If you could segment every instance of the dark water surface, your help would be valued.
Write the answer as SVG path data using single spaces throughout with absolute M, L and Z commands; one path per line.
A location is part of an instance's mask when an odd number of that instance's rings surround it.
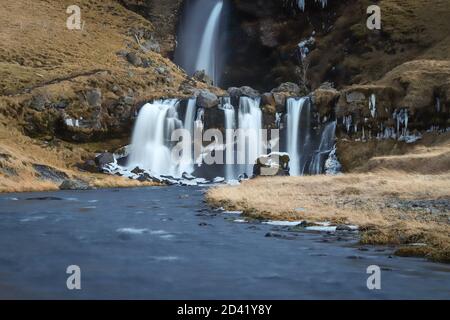
M 166 299 L 294 299 L 322 298 L 327 299 L 352 298 L 450 298 L 450 266 L 428 262 L 421 259 L 390 257 L 392 249 L 371 247 L 361 248 L 357 243 L 355 235 L 306 232 L 293 233 L 279 227 L 256 223 L 238 223 L 233 221 L 240 216 L 211 211 L 203 202 L 204 188 L 161 187 L 153 188 L 0 195 L 0 298 L 53 298 L 74 299 L 87 298 Z M 366 282 L 368 275 L 365 271 L 370 264 L 382 267 L 382 290 L 367 290 Z M 66 267 L 77 264 L 81 269 L 81 290 L 69 291 L 66 286 Z M 271 230 L 288 238 L 264 237 Z

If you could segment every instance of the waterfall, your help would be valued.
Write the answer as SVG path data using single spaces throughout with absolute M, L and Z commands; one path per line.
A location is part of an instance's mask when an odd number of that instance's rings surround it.
M 194 136 L 200 135 L 201 136 L 204 129 L 204 112 L 205 112 L 203 108 L 199 108 L 197 111 L 197 115 L 193 126 Z M 194 153 L 200 155 L 194 162 L 199 166 L 203 165 L 202 164 L 203 159 L 202 155 L 203 151 L 203 146 L 202 141 L 199 142 L 194 139 L 194 149 L 196 149 Z
M 212 79 L 215 85 L 220 85 L 220 80 L 221 70 L 220 55 L 222 51 L 220 47 L 220 27 L 224 4 L 224 0 L 187 0 L 182 21 L 180 24 L 178 35 L 178 43 L 175 55 L 175 62 L 185 69 L 188 74 L 192 75 L 197 71 L 204 70 L 207 75 Z
M 256 98 L 240 97 L 238 120 L 240 133 L 238 136 L 238 143 L 237 147 L 238 153 L 239 173 L 245 173 L 250 177 L 253 173 L 253 166 L 257 158 L 261 155 L 265 154 L 263 146 L 262 133 L 261 131 L 262 127 L 262 113 L 260 107 L 260 98 Z
M 188 102 L 186 112 L 184 120 L 184 129 L 188 130 L 191 134 L 192 135 L 193 135 L 194 127 L 194 123 L 196 115 L 197 108 L 196 105 L 196 98 L 192 98 L 188 100 Z
M 287 144 L 286 149 L 290 156 L 290 176 L 300 176 L 306 174 L 320 174 L 324 173 L 324 169 L 325 163 L 333 149 L 335 144 L 335 133 L 337 124 L 336 121 L 329 122 L 320 130 L 312 127 L 313 119 L 311 115 L 311 105 L 308 97 L 304 97 L 299 99 L 291 98 L 287 99 Z
M 141 108 L 135 126 L 132 139 L 130 158 L 127 166 L 132 169 L 137 166 L 143 169 L 149 170 L 154 175 L 170 175 L 178 178 L 182 174 L 178 162 L 172 158 L 170 137 L 173 131 L 177 129 L 183 128 L 182 121 L 179 120 L 177 109 L 179 104 L 178 100 L 166 100 L 162 101 L 156 101 L 152 103 L 148 103 Z
M 235 118 L 235 110 L 231 103 L 231 99 L 229 97 L 225 97 L 223 103 L 222 108 L 224 112 L 225 124 L 224 123 L 226 148 L 225 153 L 225 178 L 227 182 L 236 178 L 234 171 L 234 165 L 235 161 L 234 152 L 235 152 L 234 145 L 234 140 Z
M 178 112 L 180 104 L 179 100 L 160 100 L 144 105 L 140 111 L 134 129 L 127 168 L 130 171 L 136 167 L 146 170 L 153 176 L 157 177 L 166 176 L 188 179 L 184 173 L 191 175 L 195 173 L 198 177 L 212 179 L 220 174 L 224 174 L 227 181 L 237 180 L 243 173 L 249 177 L 253 175 L 253 168 L 257 158 L 267 153 L 267 139 L 262 130 L 262 112 L 260 108 L 260 98 L 240 97 L 238 110 L 232 105 L 230 97 L 223 97 L 219 108 L 223 111 L 224 120 L 223 124 L 225 131 L 225 164 L 218 163 L 211 166 L 203 166 L 203 158 L 209 151 L 203 146 L 202 137 L 205 124 L 205 112 L 210 112 L 202 108 L 197 108 L 197 100 L 193 98 L 187 101 L 184 117 L 184 122 L 180 120 Z M 312 114 L 311 105 L 308 97 L 287 99 L 287 114 L 285 120 L 285 126 L 287 130 L 287 143 L 283 148 L 290 154 L 290 175 L 295 176 L 306 174 L 320 174 L 324 172 L 324 164 L 333 148 L 335 140 L 336 121 L 330 122 L 323 126 L 312 126 L 316 119 Z M 403 113 L 397 116 L 406 128 L 407 118 Z M 178 135 L 177 129 L 184 129 L 181 135 Z
M 187 105 L 186 112 L 183 124 L 184 129 L 188 131 L 190 135 L 191 139 L 189 146 L 189 150 L 183 150 L 182 160 L 180 164 L 180 173 L 186 172 L 190 174 L 194 171 L 194 147 L 193 149 L 194 130 L 197 110 L 196 101 L 195 97 L 188 100 Z
M 320 144 L 313 157 L 312 161 L 310 165 L 309 172 L 311 174 L 322 174 L 324 171 L 324 165 L 330 153 L 333 151 L 335 144 L 336 120 L 332 122 L 327 124 L 323 130 L 321 135 Z
M 291 98 L 287 100 L 287 151 L 290 156 L 290 174 L 293 176 L 300 176 L 303 172 L 303 166 L 301 160 L 301 150 L 302 152 L 305 145 L 306 137 L 302 138 L 302 131 L 300 127 L 302 120 L 301 118 L 303 109 L 307 102 L 308 98 L 304 97 L 303 98 L 297 99 Z M 307 123 L 309 123 L 311 119 L 307 119 Z

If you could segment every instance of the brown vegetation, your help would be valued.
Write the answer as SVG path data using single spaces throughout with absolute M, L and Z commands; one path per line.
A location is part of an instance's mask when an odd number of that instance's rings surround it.
M 424 243 L 420 248 L 422 255 L 434 260 L 450 262 L 450 217 L 448 207 L 438 214 L 426 208 L 419 209 L 402 204 L 417 200 L 430 201 L 445 200 L 450 202 L 450 176 L 449 172 L 436 175 L 407 174 L 390 171 L 381 171 L 377 173 L 351 174 L 339 176 L 278 177 L 268 178 L 259 178 L 245 182 L 238 186 L 219 187 L 209 190 L 206 197 L 211 204 L 234 210 L 241 210 L 250 217 L 280 220 L 305 220 L 315 222 L 328 221 L 339 224 L 351 224 L 358 225 L 362 231 L 361 238 L 362 243 L 379 244 L 409 245 Z M 410 246 L 409 251 L 419 247 Z

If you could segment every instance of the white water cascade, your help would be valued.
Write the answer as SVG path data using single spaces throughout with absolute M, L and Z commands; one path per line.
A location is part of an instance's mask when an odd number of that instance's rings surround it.
M 239 166 L 239 173 L 245 173 L 250 177 L 253 173 L 253 166 L 257 158 L 265 153 L 262 136 L 262 112 L 260 108 L 260 98 L 255 98 L 241 97 L 240 101 L 238 119 L 239 128 L 242 134 L 238 135 L 237 149 L 238 163 L 242 166 Z
M 213 9 L 206 25 L 199 50 L 199 52 L 196 63 L 196 70 L 205 70 L 205 73 L 212 79 L 214 83 L 217 83 L 216 66 L 216 57 L 215 52 L 210 50 L 216 46 L 214 42 L 217 38 L 220 15 L 222 11 L 223 5 L 223 1 L 220 1 L 215 5 Z
M 235 179 L 234 168 L 235 159 L 234 154 L 234 130 L 236 126 L 235 123 L 235 109 L 231 103 L 230 98 L 226 97 L 228 98 L 224 98 L 224 102 L 222 108 L 224 112 L 225 124 L 224 129 L 225 127 L 225 136 L 226 134 L 225 141 L 226 145 L 225 156 L 225 177 L 226 181 L 230 181 Z
M 178 43 L 175 55 L 175 62 L 184 68 L 188 74 L 192 75 L 197 71 L 204 70 L 207 75 L 212 79 L 215 85 L 220 85 L 221 65 L 220 61 L 222 51 L 220 47 L 220 28 L 224 7 L 224 0 L 187 0 L 183 17 L 178 33 Z
M 321 135 L 320 144 L 313 157 L 309 170 L 310 174 L 321 174 L 324 170 L 323 166 L 328 156 L 333 150 L 335 146 L 335 140 L 336 124 L 337 126 L 336 120 L 332 122 L 327 124 L 323 130 Z
M 301 163 L 301 153 L 300 147 L 304 145 L 304 141 L 300 141 L 302 140 L 300 127 L 302 111 L 307 101 L 307 97 L 302 98 L 298 99 L 291 98 L 287 100 L 287 151 L 290 156 L 290 176 L 298 176 L 302 174 L 303 169 Z
M 171 143 L 170 141 L 171 135 L 174 130 L 183 128 L 183 123 L 179 120 L 177 109 L 179 104 L 178 100 L 165 100 L 163 101 L 156 101 L 152 103 L 148 103 L 141 108 L 135 126 L 132 139 L 131 150 L 128 165 L 130 169 L 137 167 L 148 170 L 154 175 L 170 175 L 174 177 L 180 177 L 183 172 L 180 167 L 179 162 L 174 159 L 171 150 Z
M 197 111 L 196 101 L 195 97 L 188 100 L 187 105 L 186 112 L 183 124 L 184 129 L 188 132 L 191 138 L 189 145 L 189 150 L 183 150 L 182 160 L 180 164 L 180 169 L 178 170 L 182 173 L 185 172 L 191 174 L 194 170 L 194 148 L 193 141 L 195 126 L 196 115 Z
M 225 177 L 226 182 L 241 179 L 243 174 L 251 178 L 254 166 L 258 157 L 266 154 L 269 145 L 262 129 L 263 115 L 260 106 L 260 98 L 240 97 L 238 110 L 232 105 L 230 97 L 223 97 L 220 107 L 224 114 L 225 142 L 225 163 L 211 166 L 204 165 L 204 157 L 209 151 L 204 147 L 201 139 L 205 128 L 211 129 L 210 124 L 206 123 L 211 117 L 211 113 L 205 117 L 205 112 L 211 112 L 197 106 L 197 100 L 192 98 L 182 105 L 178 100 L 162 100 L 146 104 L 140 111 L 135 126 L 126 171 L 131 172 L 138 167 L 154 177 L 182 179 L 192 179 L 192 173 L 198 177 L 212 180 L 216 177 Z M 313 118 L 309 98 L 291 98 L 287 100 L 287 112 L 284 125 L 287 129 L 285 149 L 290 154 L 290 175 L 295 176 L 306 174 L 320 174 L 324 172 L 324 165 L 335 144 L 336 121 L 328 122 Z M 179 120 L 178 108 L 185 106 L 184 121 Z M 176 135 L 172 137 L 176 129 L 184 129 L 182 136 Z M 313 127 L 314 120 L 318 122 Z

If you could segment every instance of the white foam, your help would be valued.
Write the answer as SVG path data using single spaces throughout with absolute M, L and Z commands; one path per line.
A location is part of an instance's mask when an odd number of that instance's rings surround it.
M 158 256 L 154 257 L 151 257 L 154 259 L 158 261 L 173 261 L 180 260 L 180 258 L 176 256 Z
M 165 235 L 169 233 L 163 230 L 153 230 L 149 232 L 151 233 L 149 234 L 154 235 Z
M 148 232 L 148 229 L 128 228 L 119 228 L 121 229 L 117 229 L 117 232 L 121 233 L 134 234 L 142 234 Z
M 43 220 L 47 217 L 45 216 L 36 216 L 34 217 L 24 218 L 19 221 L 22 222 L 31 222 L 36 221 Z

